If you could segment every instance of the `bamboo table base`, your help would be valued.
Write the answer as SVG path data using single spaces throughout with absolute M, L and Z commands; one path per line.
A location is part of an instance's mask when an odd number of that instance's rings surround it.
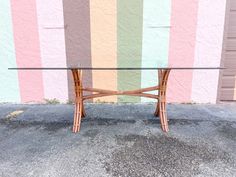
M 106 96 L 115 95 L 125 95 L 145 97 L 156 99 L 157 101 L 156 109 L 154 114 L 156 117 L 159 116 L 161 124 L 162 129 L 164 132 L 168 132 L 168 126 L 166 108 L 166 93 L 168 78 L 169 74 L 171 70 L 212 70 L 227 69 L 222 67 L 171 67 L 137 68 L 132 67 L 130 68 L 101 68 L 79 67 L 71 67 L 51 68 L 23 67 L 18 68 L 7 68 L 13 70 L 71 70 L 73 75 L 75 90 L 75 108 L 73 128 L 73 132 L 78 132 L 80 129 L 81 119 L 85 116 L 84 103 L 83 105 L 84 100 L 89 99 Z M 151 87 L 128 91 L 116 91 L 100 89 L 92 88 L 83 88 L 82 83 L 82 70 L 158 70 L 158 85 Z M 148 93 L 145 92 L 154 91 L 156 90 L 159 91 L 157 95 Z M 92 93 L 89 95 L 83 95 L 84 91 Z
M 87 99 L 91 99 L 99 97 L 114 95 L 123 95 L 138 96 L 152 98 L 157 100 L 157 101 L 156 109 L 154 114 L 157 118 L 159 116 L 161 124 L 161 127 L 164 132 L 168 132 L 168 125 L 166 107 L 166 93 L 168 78 L 171 69 L 159 69 L 158 72 L 158 85 L 151 87 L 128 91 L 116 91 L 100 89 L 92 88 L 83 88 L 82 81 L 82 70 L 78 69 L 71 69 L 73 75 L 75 92 L 75 110 L 74 115 L 73 132 L 79 132 L 80 128 L 81 120 L 85 116 L 85 112 L 84 105 L 83 101 Z M 159 90 L 158 95 L 146 93 L 144 92 L 153 91 L 155 90 Z M 91 92 L 91 94 L 85 96 L 83 95 L 83 91 Z

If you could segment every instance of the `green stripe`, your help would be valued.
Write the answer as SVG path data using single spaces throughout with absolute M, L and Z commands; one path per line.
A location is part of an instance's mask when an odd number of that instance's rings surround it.
M 143 10 L 143 0 L 119 0 L 117 3 L 117 21 L 118 25 L 117 30 L 117 44 L 117 63 L 118 67 L 141 67 L 142 61 L 141 63 L 142 55 L 142 24 L 143 18 L 142 20 Z M 141 71 L 118 71 L 118 90 L 126 90 L 137 89 L 141 87 Z M 118 96 L 118 102 L 140 102 L 141 99 L 138 97 L 122 96 Z

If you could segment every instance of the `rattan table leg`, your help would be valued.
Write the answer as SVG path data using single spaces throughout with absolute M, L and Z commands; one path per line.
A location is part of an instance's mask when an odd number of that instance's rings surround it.
M 79 132 L 80 128 L 81 120 L 81 118 L 85 116 L 85 114 L 83 102 L 83 95 L 82 78 L 82 71 L 80 70 L 74 69 L 70 70 L 72 71 L 74 81 L 75 95 L 75 110 L 73 126 L 73 131 L 74 133 Z
M 169 131 L 168 126 L 167 114 L 166 109 L 166 93 L 168 78 L 170 71 L 170 69 L 166 69 L 166 70 L 163 69 L 158 71 L 159 85 L 159 91 L 158 96 L 159 94 L 159 99 L 157 103 L 155 114 L 155 116 L 159 116 L 161 124 L 162 129 L 164 132 L 168 132 Z

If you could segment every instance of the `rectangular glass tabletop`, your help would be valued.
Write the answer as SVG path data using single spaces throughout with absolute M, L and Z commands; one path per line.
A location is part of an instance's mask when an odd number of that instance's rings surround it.
M 223 69 L 227 69 L 223 67 L 120 67 L 114 68 L 106 67 L 108 68 L 102 67 L 41 67 L 43 68 L 37 67 L 19 67 L 17 68 L 7 68 L 10 70 L 75 70 L 73 69 L 82 70 L 169 70 L 167 69 L 174 70 L 200 70 Z
M 71 70 L 73 75 L 74 80 L 75 104 L 75 110 L 73 126 L 73 132 L 79 132 L 81 123 L 81 120 L 85 115 L 84 103 L 83 102 L 84 100 L 96 98 L 105 96 L 118 95 L 122 95 L 137 96 L 151 98 L 158 100 L 156 106 L 154 115 L 160 117 L 161 127 L 164 132 L 169 132 L 168 123 L 166 105 L 166 96 L 168 77 L 171 70 L 191 70 L 195 69 L 202 70 L 208 70 L 227 69 L 222 67 L 122 67 L 112 68 L 106 67 L 108 68 L 102 67 L 41 67 L 43 68 L 37 67 L 20 67 L 18 68 L 7 68 L 13 70 Z M 83 88 L 82 83 L 82 70 L 124 70 L 128 71 L 133 70 L 158 70 L 159 84 L 151 87 L 143 88 L 135 90 L 118 91 L 93 88 Z M 156 91 L 159 90 L 158 95 L 146 92 L 152 91 Z M 83 91 L 92 92 L 87 95 L 83 95 Z

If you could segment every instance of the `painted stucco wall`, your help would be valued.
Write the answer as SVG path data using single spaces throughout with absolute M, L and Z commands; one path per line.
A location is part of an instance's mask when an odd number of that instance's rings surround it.
M 224 24 L 226 0 L 196 0 L 192 1 L 186 0 L 110 0 L 52 0 L 48 1 L 44 0 L 1 0 L 0 6 L 0 102 L 41 102 L 45 99 L 57 99 L 63 102 L 73 99 L 73 86 L 71 73 L 64 71 L 8 71 L 7 67 L 60 67 L 73 66 L 96 67 L 159 67 L 163 66 L 182 67 L 194 67 L 203 66 L 216 67 L 220 66 Z M 173 71 L 170 75 L 167 97 L 169 102 L 179 102 L 216 103 L 219 74 L 219 71 Z M 88 71 L 83 74 L 84 85 L 89 87 L 102 88 L 114 90 L 134 89 L 152 86 L 157 83 L 157 73 L 153 71 Z M 112 102 L 148 102 L 153 100 L 144 98 L 120 96 L 103 97 L 98 100 Z

